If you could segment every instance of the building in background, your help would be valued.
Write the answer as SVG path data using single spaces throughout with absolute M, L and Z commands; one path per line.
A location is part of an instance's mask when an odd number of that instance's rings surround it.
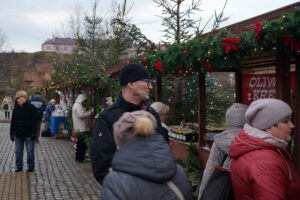
M 54 52 L 62 54 L 70 54 L 75 50 L 76 46 L 76 40 L 71 38 L 61 38 L 55 37 L 53 38 L 48 40 L 42 44 L 42 51 Z

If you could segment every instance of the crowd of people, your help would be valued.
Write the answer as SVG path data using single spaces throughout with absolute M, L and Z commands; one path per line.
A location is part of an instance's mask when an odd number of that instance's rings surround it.
M 117 100 L 98 115 L 92 131 L 88 121 L 93 115 L 94 110 L 86 111 L 85 106 L 87 99 L 83 93 L 77 97 L 72 109 L 73 128 L 77 138 L 77 150 L 75 156 L 75 160 L 81 163 L 84 159 L 87 147 L 85 141 L 87 136 L 92 135 L 91 154 L 93 174 L 98 183 L 102 185 L 101 199 L 193 199 L 192 187 L 182 167 L 176 162 L 169 144 L 169 128 L 165 125 L 170 107 L 162 102 L 155 102 L 149 105 L 149 96 L 152 86 L 150 72 L 141 64 L 131 63 L 124 66 L 120 72 L 120 82 L 121 90 Z M 280 199 L 295 200 L 300 198 L 300 181 L 286 148 L 291 139 L 291 132 L 294 126 L 291 120 L 292 110 L 288 104 L 278 99 L 260 99 L 252 102 L 249 106 L 239 103 L 234 103 L 226 112 L 226 119 L 227 129 L 215 137 L 204 172 L 199 192 L 198 199 L 205 199 L 202 195 L 208 185 L 213 172 L 212 167 L 220 166 L 229 170 L 235 199 Z M 21 91 L 14 96 L 16 101 L 12 115 L 10 133 L 11 140 L 15 142 L 16 154 L 16 172 L 21 171 L 23 167 L 23 150 L 25 144 L 27 152 L 28 173 L 34 170 L 34 141 L 38 142 L 42 117 L 45 110 L 45 126 L 49 128 L 51 114 L 54 110 L 55 100 L 53 99 L 46 105 L 39 92 L 27 102 L 27 92 Z M 5 97 L 2 106 L 6 113 L 12 109 L 12 101 Z M 10 118 L 10 114 L 5 114 L 6 118 Z

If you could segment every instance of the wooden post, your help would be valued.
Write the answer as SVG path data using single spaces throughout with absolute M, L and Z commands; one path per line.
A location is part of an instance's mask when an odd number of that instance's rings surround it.
M 47 87 L 45 90 L 45 99 L 47 103 L 50 101 L 49 93 L 49 89 Z
M 205 74 L 198 72 L 198 90 L 199 88 L 198 95 L 198 111 L 199 109 L 198 116 L 198 124 L 199 128 L 198 137 L 198 147 L 202 147 L 205 146 L 205 142 L 204 137 L 206 129 L 206 99 L 205 80 Z
M 235 89 L 236 97 L 235 102 L 240 103 L 242 103 L 242 72 L 240 71 L 236 71 L 235 74 Z
M 300 176 L 300 56 L 299 53 L 296 57 L 296 63 L 295 82 L 295 98 L 294 103 L 295 103 L 294 108 L 294 112 L 295 120 L 294 118 L 295 127 L 295 131 L 294 150 L 294 162 L 296 170 L 299 176 Z
M 75 102 L 75 89 L 72 89 L 72 104 L 76 103 Z
M 276 75 L 275 73 L 276 79 L 276 98 L 284 101 L 290 105 L 291 104 L 290 99 L 291 94 L 290 93 L 290 70 L 289 55 L 285 53 L 280 53 L 280 54 L 276 56 Z
M 158 77 L 156 80 L 156 101 L 161 102 L 162 100 L 162 77 Z
M 290 70 L 289 55 L 285 53 L 281 53 L 276 56 L 276 71 L 275 75 L 276 79 L 276 98 L 281 100 L 291 105 L 291 101 L 290 84 Z M 291 143 L 289 143 L 289 144 L 286 148 L 289 153 L 291 153 Z
M 93 90 L 93 107 L 94 111 L 93 118 L 97 113 L 97 106 L 96 108 L 97 104 L 97 90 L 95 87 Z
M 60 97 L 57 92 L 56 94 L 55 92 L 55 97 L 57 105 L 58 104 L 60 104 Z
M 86 106 L 88 110 L 90 107 L 90 92 L 89 88 L 86 88 L 86 92 L 87 102 L 87 106 Z

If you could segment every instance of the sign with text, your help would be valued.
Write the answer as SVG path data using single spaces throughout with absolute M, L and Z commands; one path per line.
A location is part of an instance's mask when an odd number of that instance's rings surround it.
M 276 81 L 275 74 L 243 74 L 242 85 L 242 90 L 243 103 L 248 105 L 252 102 L 258 99 L 269 98 L 275 98 L 276 92 Z M 295 72 L 291 72 L 291 82 L 290 80 L 291 88 L 291 98 L 294 93 L 295 83 Z

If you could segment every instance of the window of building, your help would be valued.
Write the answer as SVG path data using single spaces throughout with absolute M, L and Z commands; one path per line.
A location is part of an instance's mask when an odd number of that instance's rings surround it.
M 64 51 L 67 51 L 69 49 L 66 47 L 64 47 Z
M 59 47 L 56 47 L 56 51 L 59 51 Z
M 47 51 L 50 51 L 50 46 L 47 46 Z

